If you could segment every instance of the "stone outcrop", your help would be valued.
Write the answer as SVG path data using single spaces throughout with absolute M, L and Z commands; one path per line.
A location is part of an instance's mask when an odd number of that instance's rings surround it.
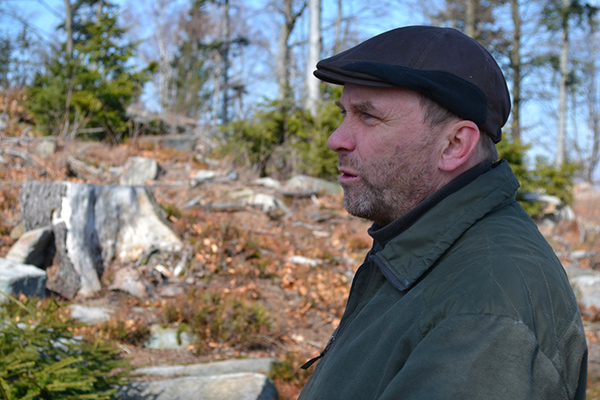
M 88 296 L 92 295 L 101 289 L 100 278 L 105 268 L 114 260 L 135 261 L 143 254 L 152 248 L 164 251 L 181 251 L 183 244 L 160 215 L 161 210 L 156 204 L 151 194 L 143 187 L 96 185 L 90 185 L 67 182 L 45 182 L 31 181 L 23 184 L 20 197 L 22 221 L 25 232 L 51 226 L 54 234 L 58 263 L 58 271 L 49 281 L 49 288 L 68 298 L 72 298 L 76 295 Z
M 123 168 L 123 171 L 119 179 L 119 184 L 125 186 L 141 186 L 145 185 L 147 181 L 152 181 L 157 178 L 159 171 L 158 163 L 152 159 L 141 157 L 130 157 L 125 164 Z
M 26 232 L 19 237 L 15 244 L 11 247 L 6 256 L 7 259 L 18 263 L 32 265 L 45 270 L 50 264 L 54 255 L 55 250 L 54 243 L 54 234 L 51 227 L 44 227 Z
M 137 369 L 135 373 L 150 376 L 161 376 L 169 378 L 159 380 L 153 379 L 133 383 L 119 389 L 119 397 L 124 400 L 144 399 L 165 400 L 278 400 L 278 392 L 272 381 L 265 374 L 269 372 L 276 361 L 267 357 L 263 359 L 244 359 L 220 361 L 200 364 L 150 367 Z
M 6 301 L 4 294 L 15 296 L 23 294 L 29 297 L 36 297 L 40 298 L 44 297 L 46 288 L 46 272 L 32 265 L 21 264 L 10 260 L 0 258 L 0 304 Z
M 120 400 L 144 400 L 148 399 L 157 400 L 274 400 L 278 399 L 277 391 L 274 385 L 265 375 L 252 373 L 237 373 L 239 374 L 221 375 L 202 377 L 186 377 L 164 380 L 134 383 L 126 387 L 121 388 L 118 393 Z

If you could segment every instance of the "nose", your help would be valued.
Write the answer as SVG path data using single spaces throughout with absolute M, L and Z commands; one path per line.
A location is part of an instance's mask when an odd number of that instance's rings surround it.
M 328 139 L 327 143 L 329 148 L 335 152 L 340 153 L 352 152 L 356 145 L 352 131 L 347 120 L 344 120 L 340 126 L 332 133 Z

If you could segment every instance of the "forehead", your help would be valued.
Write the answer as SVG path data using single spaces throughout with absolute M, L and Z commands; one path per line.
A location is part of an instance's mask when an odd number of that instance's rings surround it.
M 405 110 L 408 108 L 420 108 L 420 103 L 421 95 L 414 91 L 402 88 L 395 88 L 373 87 L 346 83 L 343 88 L 342 95 L 339 101 L 339 105 L 344 108 L 360 106 L 364 108 L 365 104 L 374 109 L 391 110 L 399 108 Z

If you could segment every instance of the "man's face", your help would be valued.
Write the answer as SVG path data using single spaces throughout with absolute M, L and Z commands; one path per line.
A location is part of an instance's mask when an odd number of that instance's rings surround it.
M 423 113 L 420 103 L 420 96 L 413 91 L 397 88 L 378 88 L 349 84 L 345 84 L 338 106 L 345 115 L 344 121 L 328 140 L 328 146 L 339 155 L 338 167 L 342 175 L 338 179 L 344 190 L 344 207 L 353 215 L 371 220 L 384 225 L 405 214 L 441 186 L 441 179 L 437 166 L 441 140 L 423 120 Z

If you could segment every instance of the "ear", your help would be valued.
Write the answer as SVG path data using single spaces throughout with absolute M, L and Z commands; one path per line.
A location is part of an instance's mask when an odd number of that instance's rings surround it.
M 467 120 L 459 120 L 447 125 L 445 146 L 439 160 L 438 169 L 448 172 L 452 172 L 461 169 L 462 166 L 468 167 L 475 164 L 472 159 L 478 143 L 480 135 L 480 131 L 478 127 L 474 122 Z

